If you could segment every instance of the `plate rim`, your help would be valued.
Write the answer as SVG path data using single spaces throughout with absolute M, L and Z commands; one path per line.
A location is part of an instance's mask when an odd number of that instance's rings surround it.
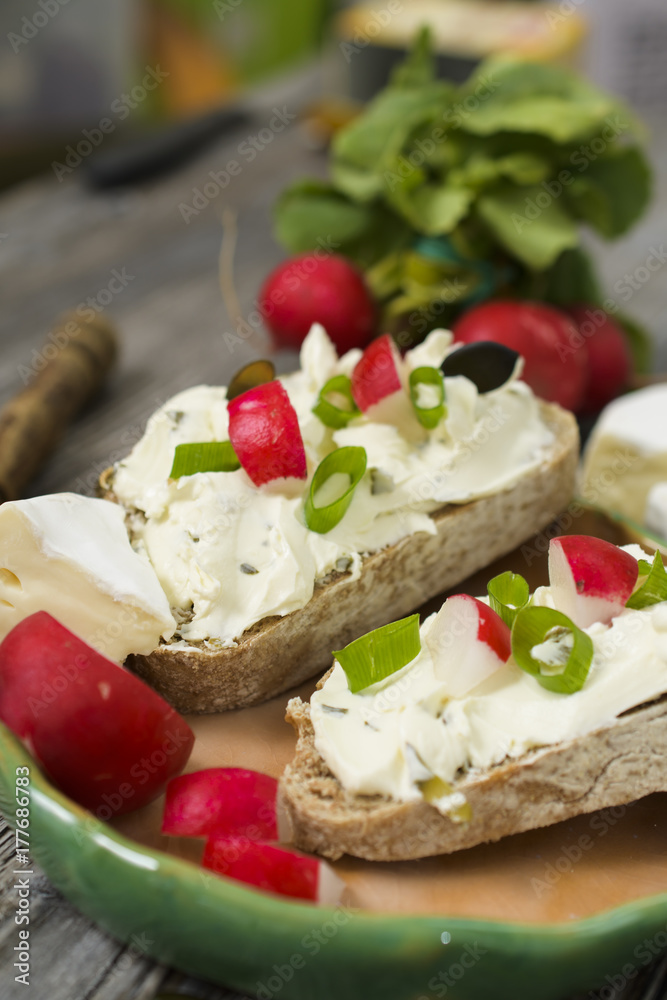
M 409 949 L 414 973 L 419 961 L 431 962 L 431 971 L 447 960 L 439 934 L 446 929 L 458 945 L 481 941 L 493 958 L 483 975 L 486 982 L 501 971 L 508 976 L 507 963 L 521 961 L 517 974 L 526 985 L 535 981 L 536 968 L 548 969 L 556 992 L 543 994 L 545 998 L 563 996 L 559 989 L 564 966 L 576 965 L 578 977 L 574 987 L 566 976 L 567 989 L 599 983 L 606 972 L 616 972 L 624 953 L 624 934 L 640 928 L 642 933 L 667 928 L 667 892 L 646 896 L 587 917 L 550 924 L 543 924 L 430 914 L 401 914 L 356 910 L 353 904 L 342 909 L 353 910 L 354 935 L 338 934 L 337 947 L 328 950 L 319 963 L 309 963 L 312 970 L 321 964 L 331 978 L 341 958 L 375 954 L 379 946 Z M 187 903 L 193 889 L 202 894 L 204 887 L 213 889 L 204 910 L 233 910 L 236 917 L 274 932 L 275 945 L 295 931 L 301 940 L 313 927 L 313 915 L 321 925 L 333 921 L 341 907 L 317 906 L 268 894 L 204 871 L 191 861 L 136 843 L 83 808 L 54 787 L 20 740 L 0 721 L 0 803 L 7 823 L 12 827 L 15 767 L 30 766 L 30 830 L 34 826 L 55 840 L 67 830 L 76 842 L 83 870 L 94 859 L 100 868 L 122 864 L 126 878 L 150 885 L 150 876 L 167 879 L 173 890 L 181 889 Z M 35 852 L 29 854 L 67 899 L 74 895 L 73 905 L 116 938 L 131 939 L 131 928 L 119 931 L 116 921 L 99 913 L 99 906 L 81 905 L 81 891 L 76 890 L 77 864 L 60 857 L 55 864 L 37 835 Z M 161 944 L 145 952 L 160 961 L 166 960 L 192 974 L 211 976 L 211 971 L 166 954 Z M 224 984 L 252 992 L 252 983 L 232 971 L 229 978 L 216 980 Z M 461 997 L 484 996 L 474 991 L 480 977 L 466 974 L 472 993 L 462 992 Z M 303 981 L 295 993 L 286 986 L 280 998 L 302 998 Z M 392 954 L 403 974 L 407 974 L 411 962 Z M 350 1000 L 368 996 L 367 985 L 359 993 L 348 990 Z M 420 1000 L 427 1000 L 425 968 Z M 515 982 L 507 993 L 497 992 L 498 997 L 510 996 L 516 989 Z M 384 996 L 415 996 L 411 992 L 388 993 Z M 330 995 L 339 996 L 340 983 Z

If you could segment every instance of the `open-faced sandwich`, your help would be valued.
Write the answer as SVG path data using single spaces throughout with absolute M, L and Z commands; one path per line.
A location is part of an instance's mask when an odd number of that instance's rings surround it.
M 574 418 L 560 407 L 539 401 L 521 380 L 519 356 L 495 344 L 454 349 L 450 334 L 437 330 L 402 359 L 388 335 L 338 358 L 323 328 L 315 325 L 302 346 L 300 371 L 247 388 L 199 386 L 182 392 L 159 408 L 133 452 L 102 477 L 103 494 L 124 507 L 132 544 L 153 566 L 177 622 L 177 631 L 147 655 L 132 655 L 127 663 L 181 711 L 213 712 L 255 703 L 289 689 L 328 666 L 332 650 L 414 608 L 510 550 L 548 523 L 570 500 L 579 440 Z
M 659 552 L 652 561 L 637 544 L 621 548 L 591 536 L 565 536 L 551 541 L 549 553 L 550 584 L 530 595 L 524 578 L 507 572 L 489 582 L 487 598 L 454 595 L 419 628 L 417 616 L 383 627 L 342 649 L 308 705 L 292 698 L 287 716 L 299 733 L 296 755 L 281 779 L 281 795 L 297 847 L 335 859 L 345 853 L 377 861 L 409 859 L 452 852 L 667 789 L 667 578 Z

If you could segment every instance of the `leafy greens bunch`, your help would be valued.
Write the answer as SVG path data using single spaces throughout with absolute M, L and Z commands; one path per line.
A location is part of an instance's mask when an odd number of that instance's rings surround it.
M 384 307 L 385 319 L 396 329 L 412 324 L 420 333 L 451 319 L 469 305 L 500 295 L 544 300 L 560 306 L 576 303 L 601 305 L 604 301 L 591 260 L 579 241 L 582 223 L 609 240 L 626 232 L 646 207 L 650 192 L 650 170 L 638 141 L 640 130 L 626 106 L 562 66 L 497 57 L 485 61 L 462 87 L 436 78 L 428 31 L 423 32 L 387 87 L 334 139 L 329 183 L 308 179 L 295 183 L 278 200 L 275 217 L 276 237 L 293 253 L 309 251 L 325 236 L 364 269 L 371 288 Z M 642 364 L 641 333 L 628 321 L 627 328 Z

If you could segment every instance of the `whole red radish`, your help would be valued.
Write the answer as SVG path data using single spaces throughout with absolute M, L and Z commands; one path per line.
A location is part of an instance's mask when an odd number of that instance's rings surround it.
M 22 740 L 60 790 L 104 820 L 142 806 L 160 794 L 168 780 L 183 769 L 193 747 L 194 735 L 184 719 L 143 681 L 97 652 L 47 613 L 38 611 L 15 626 L 0 645 L 0 719 Z
M 567 615 L 579 628 L 586 628 L 595 622 L 608 623 L 623 610 L 637 581 L 639 568 L 637 560 L 628 553 L 611 543 L 595 537 L 582 535 L 569 535 L 551 539 L 549 546 L 549 579 L 556 609 Z
M 624 333 L 608 314 L 598 307 L 580 305 L 569 308 L 568 311 L 585 341 L 588 359 L 588 377 L 581 409 L 584 413 L 597 413 L 608 403 L 619 395 L 627 385 L 632 369 L 632 358 L 627 339 Z
M 340 355 L 355 347 L 364 347 L 372 338 L 376 330 L 377 307 L 360 271 L 343 256 L 312 253 L 293 257 L 282 263 L 268 276 L 259 294 L 259 309 L 277 347 L 299 349 L 313 322 L 321 322 Z
M 510 629 L 495 611 L 483 602 L 468 594 L 450 596 L 437 614 L 426 639 L 426 644 L 434 659 L 436 675 L 447 684 L 448 692 L 455 697 L 460 697 L 489 677 L 507 661 L 511 652 Z
M 541 303 L 498 300 L 487 302 L 465 313 L 453 327 L 455 340 L 464 343 L 488 340 L 504 344 L 521 354 L 526 362 L 522 377 L 539 397 L 574 411 L 580 409 L 588 377 L 587 354 L 572 318 L 552 307 Z

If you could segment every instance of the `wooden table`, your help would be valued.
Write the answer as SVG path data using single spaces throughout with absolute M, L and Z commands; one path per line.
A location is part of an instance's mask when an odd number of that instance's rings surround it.
M 296 120 L 290 120 L 281 131 L 262 132 L 256 157 L 250 163 L 239 145 L 250 136 L 259 136 L 279 107 L 286 119 L 320 88 L 317 73 L 311 72 L 256 98 L 251 119 L 175 174 L 138 188 L 95 195 L 83 187 L 81 167 L 61 182 L 47 177 L 10 192 L 0 200 L 0 351 L 0 405 L 21 387 L 21 372 L 29 366 L 58 314 L 90 298 L 101 300 L 115 271 L 126 284 L 104 311 L 117 323 L 123 338 L 122 359 L 107 387 L 74 427 L 31 488 L 31 495 L 68 490 L 92 494 L 100 471 L 125 454 L 142 434 L 147 415 L 176 391 L 199 382 L 222 383 L 247 360 L 265 353 L 265 339 L 253 310 L 262 279 L 283 254 L 271 239 L 270 208 L 286 182 L 305 173 L 324 175 L 325 157 L 308 149 Z M 148 1000 L 160 992 L 178 993 L 207 1000 L 234 1000 L 229 992 L 170 971 L 145 958 L 139 946 L 124 947 L 74 910 L 41 874 L 32 879 L 31 945 L 33 954 L 30 997 L 41 1000 Z M 14 980 L 14 835 L 0 819 L 0 997 L 10 1000 L 28 995 Z M 223 208 L 233 208 L 238 218 L 235 282 L 244 316 L 256 332 L 229 339 L 236 329 L 223 308 L 217 275 Z M 221 171 L 233 159 L 242 163 L 242 171 L 193 215 L 182 209 L 210 180 L 209 171 Z M 634 982 L 622 1000 L 639 1000 L 651 980 L 655 999 L 664 995 L 657 981 L 665 966 Z M 649 321 L 665 314 L 665 299 L 655 294 L 644 310 Z M 296 356 L 285 353 L 275 358 L 279 372 L 294 368 Z

